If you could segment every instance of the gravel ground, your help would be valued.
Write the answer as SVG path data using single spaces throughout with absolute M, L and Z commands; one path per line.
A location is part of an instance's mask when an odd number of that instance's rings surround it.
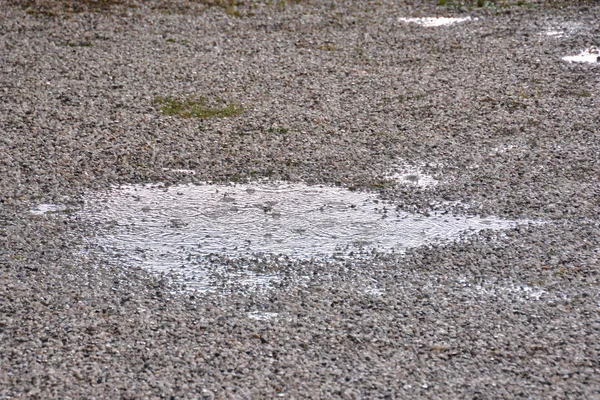
M 224 7 L 224 3 L 152 2 L 71 10 L 11 0 L 0 5 L 0 398 L 585 398 L 600 398 L 600 218 L 600 130 L 600 63 L 569 63 L 560 59 L 600 44 L 598 3 L 514 2 L 513 6 L 439 7 L 436 2 L 290 2 Z M 269 289 L 251 290 L 235 285 L 210 293 L 187 292 L 166 277 L 155 276 L 143 270 L 118 268 L 100 254 L 76 252 L 94 227 L 67 214 L 35 215 L 27 211 L 41 203 L 81 204 L 84 193 L 126 183 L 156 182 L 251 181 L 265 178 L 377 191 L 404 210 L 426 214 L 435 206 L 456 214 L 471 213 L 545 221 L 502 232 L 487 231 L 458 243 L 417 248 L 400 258 L 383 254 L 351 262 L 252 262 L 253 270 L 276 269 L 282 280 Z M 195 96 L 244 108 L 240 116 L 204 119 L 162 115 L 157 98 Z M 402 185 L 386 178 L 390 170 L 413 164 L 441 182 L 431 189 Z M 398 17 L 471 16 L 469 22 L 432 28 L 399 21 Z M 179 174 L 171 169 L 195 169 L 196 175 Z M 225 267 L 236 268 L 235 261 L 223 259 Z

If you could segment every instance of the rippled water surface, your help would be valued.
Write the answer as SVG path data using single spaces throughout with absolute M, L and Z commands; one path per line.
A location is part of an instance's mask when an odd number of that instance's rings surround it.
M 295 260 L 322 259 L 353 257 L 374 249 L 385 252 L 401 252 L 408 248 L 433 242 L 456 239 L 462 232 L 486 229 L 502 229 L 514 226 L 516 222 L 487 218 L 459 218 L 448 215 L 434 215 L 427 217 L 397 211 L 394 205 L 381 200 L 376 194 L 350 191 L 344 188 L 278 183 L 228 186 L 224 185 L 187 185 L 164 188 L 145 185 L 121 187 L 109 193 L 89 195 L 79 216 L 97 225 L 97 234 L 92 241 L 125 265 L 140 265 L 159 271 L 176 270 L 192 277 L 195 282 L 207 279 L 207 271 L 214 269 L 209 261 L 210 257 L 233 259 L 261 254 L 282 255 Z M 251 284 L 267 283 L 277 278 L 264 273 L 258 274 L 246 270 L 226 272 L 239 281 Z

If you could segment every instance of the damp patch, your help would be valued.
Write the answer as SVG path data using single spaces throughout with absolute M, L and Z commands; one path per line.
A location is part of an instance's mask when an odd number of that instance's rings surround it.
M 437 186 L 439 182 L 431 176 L 424 174 L 419 171 L 404 171 L 402 172 L 392 172 L 385 176 L 386 179 L 399 183 L 406 186 L 422 188 L 431 188 Z
M 600 49 L 593 47 L 582 51 L 579 55 L 573 56 L 566 56 L 561 59 L 568 62 L 589 63 L 596 63 L 600 62 Z
M 508 296 L 520 301 L 538 301 L 549 296 L 549 292 L 544 289 L 536 286 L 512 284 L 501 284 L 489 282 L 483 282 L 475 284 L 470 283 L 467 279 L 462 278 L 457 280 L 457 285 L 465 290 L 473 291 L 481 296 L 489 298 L 492 297 L 497 297 Z
M 175 174 L 182 175 L 196 175 L 196 171 L 188 169 L 177 169 L 163 168 L 163 171 L 168 172 Z
M 283 266 L 297 268 L 295 263 L 320 260 L 324 263 L 368 256 L 374 252 L 402 254 L 406 249 L 434 243 L 442 243 L 460 239 L 463 235 L 487 229 L 499 230 L 514 227 L 518 222 L 494 218 L 462 217 L 432 213 L 428 216 L 406 213 L 373 193 L 352 191 L 336 187 L 281 183 L 263 184 L 216 185 L 212 184 L 163 187 L 154 185 L 134 185 L 117 188 L 109 192 L 88 194 L 83 207 L 76 216 L 94 225 L 95 236 L 90 239 L 89 247 L 99 250 L 122 266 L 141 266 L 157 272 L 174 272 L 185 277 L 185 281 L 198 289 L 208 289 L 224 278 L 242 286 L 264 286 L 279 280 L 277 270 Z
M 400 22 L 413 23 L 426 27 L 432 27 L 449 26 L 457 23 L 464 22 L 472 20 L 471 17 L 458 18 L 446 17 L 427 17 L 423 18 L 400 18 L 398 19 Z
M 483 301 L 493 298 L 510 298 L 514 301 L 539 301 L 556 299 L 561 298 L 560 294 L 555 293 L 551 293 L 541 287 L 528 285 L 503 282 L 496 282 L 484 281 L 476 283 L 471 282 L 465 278 L 458 278 L 455 282 L 455 290 L 463 292 Z M 386 296 L 386 290 L 381 288 L 373 287 L 367 287 L 362 290 L 363 295 L 374 296 Z M 443 286 L 435 286 L 431 285 L 427 289 L 440 293 L 444 290 Z M 409 288 L 415 288 L 411 284 Z

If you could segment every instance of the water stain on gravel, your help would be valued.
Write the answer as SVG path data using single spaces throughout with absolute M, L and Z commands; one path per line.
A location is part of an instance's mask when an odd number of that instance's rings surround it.
M 403 185 L 421 188 L 432 188 L 438 185 L 439 182 L 431 176 L 421 173 L 418 171 L 411 171 L 407 172 L 394 172 L 389 174 L 385 176 L 385 178 L 399 183 Z
M 374 250 L 380 252 L 401 253 L 407 249 L 430 243 L 457 240 L 464 232 L 474 232 L 484 229 L 505 229 L 514 226 L 516 222 L 493 218 L 461 217 L 434 214 L 427 217 L 397 210 L 393 204 L 383 201 L 375 193 L 355 192 L 342 188 L 281 183 L 264 184 L 222 185 L 182 185 L 165 188 L 151 185 L 125 186 L 104 194 L 89 194 L 82 209 L 77 216 L 94 224 L 98 228 L 91 244 L 100 248 L 124 266 L 140 265 L 159 272 L 175 271 L 184 275 L 200 289 L 210 287 L 216 274 L 244 285 L 264 285 L 277 280 L 277 257 L 283 257 L 287 260 L 341 260 L 368 254 Z M 218 268 L 230 261 L 264 256 L 269 257 L 258 272 L 250 267 L 251 262 L 237 263 L 235 268 Z
M 471 283 L 465 279 L 458 279 L 457 285 L 468 291 L 473 291 L 477 294 L 485 298 L 504 297 L 508 297 L 518 301 L 538 301 L 549 294 L 547 291 L 539 287 L 521 284 L 503 284 L 488 282 Z

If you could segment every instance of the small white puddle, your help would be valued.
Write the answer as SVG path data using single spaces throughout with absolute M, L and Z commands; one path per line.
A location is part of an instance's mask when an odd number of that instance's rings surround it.
M 542 33 L 544 34 L 544 35 L 552 37 L 559 38 L 565 36 L 565 32 L 563 31 L 553 30 L 549 30 Z
M 401 18 L 397 19 L 401 22 L 414 23 L 426 27 L 432 27 L 447 26 L 462 22 L 469 21 L 473 19 L 470 17 L 459 18 L 445 17 L 427 17 L 423 18 Z
M 65 205 L 57 204 L 40 204 L 34 209 L 30 210 L 31 213 L 37 215 L 43 215 L 54 214 L 66 211 L 67 207 Z
M 600 49 L 593 47 L 582 51 L 579 55 L 573 56 L 566 56 L 562 58 L 565 61 L 571 62 L 590 63 L 596 63 L 600 62 Z
M 464 232 L 476 232 L 483 229 L 505 229 L 515 226 L 516 222 L 493 218 L 461 217 L 434 214 L 428 217 L 397 211 L 395 205 L 382 201 L 375 193 L 353 192 L 343 188 L 281 183 L 266 184 L 220 185 L 183 185 L 164 188 L 148 185 L 125 186 L 105 194 L 94 193 L 87 196 L 84 207 L 76 216 L 95 224 L 97 234 L 92 243 L 104 249 L 121 264 L 128 266 L 142 266 L 158 272 L 176 271 L 186 276 L 191 285 L 199 289 L 211 286 L 210 274 L 224 276 L 244 285 L 263 285 L 277 280 L 278 256 L 285 256 L 287 261 L 346 259 L 367 254 L 373 249 L 379 252 L 402 253 L 407 249 L 430 243 L 457 240 Z M 260 273 L 249 270 L 252 263 L 245 261 L 238 263 L 238 267 L 223 267 L 222 259 L 242 260 L 268 256 Z
M 385 294 L 385 290 L 378 288 L 367 288 L 362 292 L 368 295 L 375 296 L 381 296 Z
M 266 312 L 254 311 L 256 312 L 252 312 L 248 313 L 248 318 L 256 320 L 265 320 L 263 321 L 270 320 L 276 318 L 280 314 L 271 312 Z

